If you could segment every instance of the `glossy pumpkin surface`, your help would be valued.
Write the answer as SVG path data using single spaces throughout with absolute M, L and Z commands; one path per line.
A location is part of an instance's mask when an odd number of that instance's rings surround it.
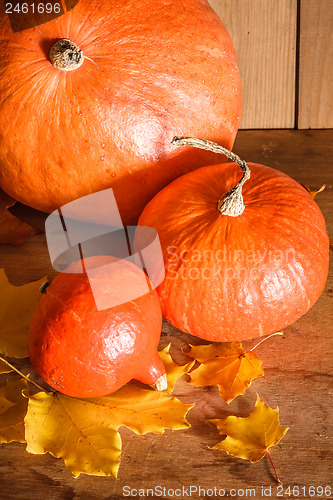
M 158 288 L 164 317 L 179 329 L 210 341 L 238 341 L 266 335 L 278 331 L 291 324 L 308 311 L 322 293 L 328 273 L 329 245 L 324 219 L 318 206 L 303 187 L 285 174 L 262 165 L 248 163 L 252 176 L 243 185 L 244 212 L 235 218 L 217 212 L 217 203 L 241 178 L 241 169 L 234 163 L 204 167 L 181 177 L 162 190 L 147 206 L 140 217 L 139 224 L 153 227 L 158 231 L 164 254 L 166 278 Z
M 217 161 L 216 156 L 206 152 L 175 151 L 171 144 L 173 136 L 179 134 L 210 138 L 231 149 L 238 128 L 241 110 L 241 88 L 235 53 L 229 34 L 206 0 L 112 0 L 80 0 L 76 6 L 64 15 L 40 26 L 13 34 L 2 1 L 0 8 L 0 187 L 16 199 L 37 209 L 49 212 L 75 199 L 100 190 L 113 187 L 124 224 L 135 224 L 146 203 L 163 187 L 177 177 L 191 170 Z M 63 37 L 75 42 L 87 58 L 80 67 L 72 71 L 63 71 L 54 67 L 49 60 L 49 52 L 54 43 Z M 98 212 L 90 218 L 102 218 L 103 214 Z
M 76 272 L 79 264 L 74 264 L 64 272 L 57 275 L 41 298 L 30 327 L 28 339 L 29 357 L 34 368 L 44 381 L 64 394 L 76 397 L 97 397 L 113 393 L 132 379 L 136 379 L 146 384 L 152 385 L 165 374 L 165 369 L 157 351 L 161 331 L 162 317 L 158 296 L 155 290 L 125 303 L 107 309 L 97 310 L 90 283 L 87 274 Z M 94 277 L 95 285 L 107 300 L 112 300 L 116 296 L 130 292 L 134 298 L 142 283 L 142 271 L 129 262 L 123 261 L 121 267 L 114 269 L 110 264 L 117 260 L 110 257 L 92 257 L 85 259 L 85 265 L 94 266 L 98 270 Z

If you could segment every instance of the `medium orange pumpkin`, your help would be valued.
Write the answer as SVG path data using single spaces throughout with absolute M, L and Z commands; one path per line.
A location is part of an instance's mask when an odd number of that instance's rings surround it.
M 182 174 L 216 160 L 210 153 L 195 154 L 191 151 L 175 151 L 169 144 L 175 133 L 208 137 L 231 149 L 239 125 L 241 106 L 241 89 L 235 54 L 229 34 L 206 0 L 128 0 L 97 0 L 80 0 L 76 6 L 64 15 L 40 26 L 13 34 L 4 9 L 4 3 L 0 1 L 0 187 L 16 199 L 37 209 L 49 212 L 75 199 L 106 188 L 113 187 L 124 224 L 135 224 L 146 203 L 163 187 Z M 100 219 L 104 216 L 98 212 L 89 216 Z
M 114 392 L 132 379 L 136 379 L 159 389 L 166 389 L 165 369 L 157 350 L 161 332 L 162 316 L 158 297 L 155 290 L 116 306 L 101 310 L 97 310 L 88 275 L 80 271 L 79 263 L 75 263 L 58 275 L 54 279 L 41 298 L 32 320 L 28 337 L 29 357 L 34 368 L 44 381 L 54 388 L 67 395 L 77 397 L 100 397 Z M 133 264 L 124 260 L 115 268 L 111 264 L 119 260 L 109 256 L 85 258 L 84 262 L 85 268 L 95 268 L 94 291 L 100 292 L 105 300 L 113 302 L 113 298 L 130 294 L 135 297 L 136 292 L 142 286 L 143 272 Z
M 158 232 L 164 255 L 166 277 L 157 290 L 160 297 L 163 315 L 171 324 L 184 331 L 210 341 L 239 341 L 273 333 L 291 324 L 308 311 L 322 293 L 328 273 L 329 245 L 324 219 L 318 206 L 302 186 L 285 174 L 262 165 L 242 162 L 237 156 L 230 153 L 231 158 L 239 162 L 204 167 L 178 178 L 156 195 L 144 210 L 139 220 L 139 225 L 154 227 Z M 218 152 L 224 151 L 218 145 L 184 138 L 174 140 L 174 144 L 207 147 Z M 241 180 L 241 167 L 245 172 Z

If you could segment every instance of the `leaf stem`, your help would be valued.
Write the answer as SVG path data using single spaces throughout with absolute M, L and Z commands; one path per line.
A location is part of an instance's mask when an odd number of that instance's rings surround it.
M 6 364 L 22 377 L 30 383 L 36 386 L 36 387 L 44 392 L 46 392 L 45 388 L 42 387 L 25 375 L 13 365 L 4 358 L 1 356 L 0 355 L 0 360 L 4 362 Z
M 283 332 L 276 332 L 274 333 L 273 333 L 263 339 L 259 342 L 253 347 L 249 350 L 251 351 L 255 350 L 259 345 L 267 340 L 272 337 L 277 335 L 282 336 L 283 336 Z
M 266 453 L 270 461 L 274 471 L 276 479 L 278 483 L 278 484 L 282 485 L 282 483 L 279 478 L 275 467 L 271 457 L 267 449 Z

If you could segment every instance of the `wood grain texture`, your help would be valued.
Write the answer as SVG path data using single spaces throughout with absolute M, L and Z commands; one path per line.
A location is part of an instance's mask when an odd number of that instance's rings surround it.
M 295 119 L 295 88 L 297 8 L 297 0 L 210 0 L 211 5 L 226 26 L 233 40 L 238 60 L 243 89 L 243 112 L 240 129 L 293 128 Z
M 298 127 L 302 129 L 311 128 L 333 128 L 333 4 L 332 0 L 301 0 L 300 25 L 300 53 L 299 76 L 299 110 Z
M 284 338 L 276 337 L 258 347 L 257 352 L 263 363 L 265 375 L 254 381 L 244 396 L 236 398 L 229 406 L 219 397 L 217 386 L 197 388 L 189 385 L 182 379 L 177 384 L 175 394 L 185 403 L 197 402 L 188 415 L 193 428 L 182 431 L 167 431 L 162 435 L 148 434 L 140 437 L 126 428 L 121 429 L 123 451 L 118 480 L 82 475 L 76 480 L 61 461 L 49 455 L 33 455 L 26 453 L 24 445 L 16 443 L 0 445 L 0 499 L 7 500 L 79 500 L 115 500 L 123 498 L 124 487 L 129 485 L 132 489 L 165 487 L 166 492 L 160 496 L 150 494 L 150 498 L 173 499 L 167 489 L 196 487 L 224 489 L 227 493 L 232 489 L 255 489 L 256 498 L 262 498 L 261 487 L 271 488 L 271 498 L 277 498 L 275 480 L 268 458 L 254 464 L 209 448 L 221 440 L 215 427 L 205 420 L 212 418 L 223 418 L 229 415 L 247 416 L 253 408 L 257 394 L 272 407 L 279 406 L 281 425 L 291 427 L 278 446 L 271 449 L 271 455 L 284 486 L 310 487 L 329 484 L 333 474 L 332 401 L 333 278 L 333 262 L 324 292 L 313 308 L 284 332 Z M 333 153 L 333 131 L 245 131 L 239 132 L 234 149 L 242 158 L 263 163 L 281 170 L 312 188 L 318 188 L 325 181 L 326 189 L 316 199 L 326 219 L 328 234 L 333 238 L 333 169 L 324 170 L 323 166 L 329 162 Z M 4 267 L 11 281 L 17 285 L 55 273 L 51 268 L 44 234 L 34 236 L 20 248 L 0 245 L 0 267 Z M 199 343 L 198 339 L 182 333 L 164 321 L 160 349 L 172 342 L 171 352 L 179 363 L 188 359 L 180 351 L 189 343 Z M 46 216 L 18 204 L 13 211 L 40 229 Z M 310 493 L 298 496 L 286 495 L 282 498 L 313 498 Z M 193 493 L 192 498 L 210 498 L 202 494 Z M 243 343 L 246 349 L 251 348 L 256 341 Z M 244 492 L 233 498 L 247 498 Z M 0 384 L 4 383 L 6 376 L 1 375 Z M 140 498 L 132 494 L 129 498 Z M 188 498 L 184 495 L 177 498 Z

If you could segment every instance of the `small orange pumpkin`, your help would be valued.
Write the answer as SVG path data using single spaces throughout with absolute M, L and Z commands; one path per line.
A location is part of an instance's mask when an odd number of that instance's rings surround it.
M 29 357 L 34 368 L 44 381 L 54 388 L 67 395 L 77 397 L 100 397 L 114 392 L 133 378 L 161 390 L 166 388 L 166 380 L 165 369 L 157 350 L 161 332 L 162 318 L 158 296 L 155 290 L 114 307 L 101 310 L 97 310 L 89 279 L 86 273 L 79 272 L 80 268 L 79 263 L 75 263 L 58 275 L 54 279 L 41 298 L 32 320 L 28 337 Z M 84 266 L 95 267 L 94 285 L 106 300 L 112 301 L 115 296 L 132 294 L 135 298 L 136 291 L 142 286 L 143 272 L 133 264 L 124 260 L 116 267 L 108 265 L 119 260 L 112 257 L 103 256 L 84 258 Z
M 308 192 L 298 183 L 285 174 L 265 166 L 241 161 L 238 157 L 215 144 L 204 141 L 183 138 L 174 140 L 175 144 L 202 147 L 228 155 L 235 163 L 207 166 L 178 178 L 156 195 L 144 210 L 139 220 L 139 225 L 150 226 L 158 230 L 165 261 L 165 279 L 157 289 L 161 302 L 163 315 L 171 324 L 184 331 L 210 341 L 238 341 L 271 334 L 291 324 L 308 311 L 322 293 L 328 273 L 329 253 L 329 241 L 322 213 Z M 242 178 L 240 165 L 244 172 Z

